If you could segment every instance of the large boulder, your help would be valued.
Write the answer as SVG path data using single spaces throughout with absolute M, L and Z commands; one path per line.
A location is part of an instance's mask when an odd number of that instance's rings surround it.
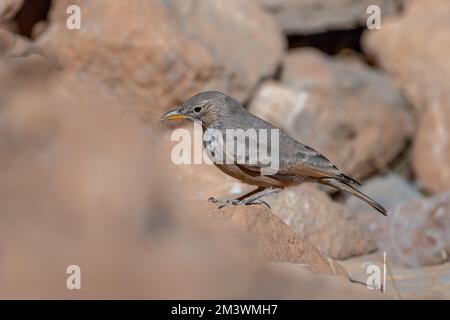
M 368 17 L 367 8 L 371 5 L 380 5 L 382 18 L 389 15 L 398 13 L 404 0 L 335 0 L 331 1 L 327 0 L 257 0 L 263 4 L 268 11 L 272 13 L 285 32 L 289 34 L 300 35 L 306 35 L 334 30 L 350 29 L 364 26 Z
M 176 17 L 178 29 L 192 41 L 207 49 L 212 56 L 215 63 L 221 67 L 216 76 L 220 82 L 219 88 L 241 101 L 245 101 L 257 83 L 262 79 L 273 75 L 282 59 L 284 48 L 284 42 L 281 31 L 271 17 L 263 12 L 254 1 L 240 0 L 167 0 L 163 1 L 171 15 Z
M 358 217 L 342 204 L 332 201 L 326 193 L 311 185 L 307 184 L 301 186 L 288 189 L 269 198 L 268 200 L 272 208 L 272 211 L 301 236 L 313 244 L 326 256 L 338 259 L 343 259 L 368 253 L 377 249 L 375 240 L 367 228 Z
M 413 148 L 413 167 L 421 185 L 428 191 L 435 192 L 450 190 L 450 99 L 450 93 L 448 92 L 440 97 L 438 101 L 431 102 L 427 107 L 427 110 L 419 111 L 419 128 L 416 133 Z
M 425 189 L 432 192 L 444 191 L 450 189 L 450 140 L 446 137 L 450 136 L 450 115 L 448 111 L 450 107 L 450 67 L 447 54 L 450 49 L 450 2 L 443 0 L 434 0 L 430 1 L 409 1 L 404 15 L 385 23 L 382 30 L 366 31 L 364 39 L 364 48 L 375 57 L 378 63 L 389 72 L 408 97 L 418 112 L 419 118 L 419 129 L 414 140 L 413 153 L 413 166 L 419 180 Z
M 147 104 L 142 113 L 151 113 L 152 119 L 163 110 L 186 99 L 198 91 L 209 89 L 218 89 L 245 100 L 261 78 L 274 72 L 282 54 L 283 46 L 281 35 L 275 23 L 255 4 L 240 0 L 226 1 L 142 1 L 74 1 L 65 0 L 55 2 L 50 15 L 51 22 L 48 29 L 39 39 L 40 46 L 53 55 L 70 71 L 82 71 L 102 81 L 115 91 L 137 96 Z M 73 4 L 79 4 L 82 12 L 81 30 L 69 30 L 66 26 L 66 8 Z M 234 58 L 238 49 L 240 59 Z M 255 21 L 249 25 L 247 21 Z
M 412 133 L 413 121 L 406 102 L 386 76 L 353 60 L 340 60 L 332 59 L 314 49 L 301 49 L 292 51 L 285 59 L 282 83 L 266 82 L 259 88 L 249 108 L 250 111 L 287 131 L 295 139 L 314 148 L 325 155 L 343 171 L 358 178 L 363 178 L 383 168 L 401 152 Z
M 363 42 L 363 48 L 376 59 L 377 63 L 387 71 L 404 91 L 415 107 L 419 109 L 426 109 L 431 102 L 441 94 L 446 92 L 450 84 L 449 76 L 450 68 L 447 62 L 447 57 L 444 53 L 449 51 L 450 35 L 449 29 L 450 3 L 445 0 L 431 0 L 426 2 L 422 1 L 408 1 L 403 15 L 386 20 L 381 30 L 368 30 L 364 33 Z

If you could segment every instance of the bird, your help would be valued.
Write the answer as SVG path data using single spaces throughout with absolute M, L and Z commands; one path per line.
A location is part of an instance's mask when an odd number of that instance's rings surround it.
M 207 91 L 196 94 L 180 106 L 173 108 L 162 115 L 159 121 L 189 120 L 201 124 L 204 133 L 203 146 L 214 165 L 224 173 L 246 184 L 256 186 L 256 189 L 233 200 L 219 200 L 213 197 L 207 199 L 211 202 L 219 204 L 219 208 L 238 205 L 264 205 L 270 208 L 267 202 L 261 199 L 279 192 L 291 186 L 299 185 L 306 182 L 310 182 L 328 186 L 357 197 L 367 203 L 383 215 L 387 216 L 387 211 L 383 206 L 357 189 L 362 183 L 342 172 L 326 157 L 312 148 L 292 138 L 285 132 L 246 110 L 235 98 L 218 91 Z M 232 152 L 225 145 L 227 132 L 239 132 L 244 135 L 249 130 L 277 132 L 278 136 L 278 154 L 276 171 L 266 174 L 262 171 L 268 168 L 269 164 L 261 159 L 250 161 L 249 148 L 253 144 L 260 148 L 276 149 L 272 143 L 261 143 L 261 139 L 248 134 L 241 139 L 235 135 L 233 150 L 246 150 L 244 159 L 236 157 L 237 152 Z M 207 132 L 216 132 L 214 138 L 205 138 Z

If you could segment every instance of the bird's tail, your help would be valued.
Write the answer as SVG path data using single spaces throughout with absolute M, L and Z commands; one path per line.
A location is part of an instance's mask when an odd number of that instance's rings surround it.
M 362 200 L 366 202 L 370 205 L 375 209 L 385 216 L 387 216 L 387 212 L 385 208 L 375 201 L 352 186 L 350 184 L 343 181 L 336 180 L 332 179 L 323 179 L 319 182 L 321 183 L 330 186 L 339 190 L 341 190 L 350 194 L 357 197 Z

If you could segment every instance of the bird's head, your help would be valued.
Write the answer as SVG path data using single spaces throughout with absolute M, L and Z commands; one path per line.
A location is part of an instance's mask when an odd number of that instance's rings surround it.
M 160 121 L 164 121 L 181 120 L 186 119 L 201 123 L 206 127 L 210 126 L 221 120 L 221 119 L 229 110 L 233 106 L 239 103 L 232 98 L 220 92 L 214 91 L 206 91 L 208 92 L 203 92 L 196 95 L 191 98 L 181 106 L 170 110 L 163 115 L 160 119 Z

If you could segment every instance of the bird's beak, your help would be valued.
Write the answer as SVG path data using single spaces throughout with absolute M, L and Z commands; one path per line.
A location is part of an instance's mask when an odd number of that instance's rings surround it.
M 188 117 L 184 114 L 182 113 L 181 108 L 182 107 L 177 107 L 175 108 L 170 110 L 163 115 L 160 119 L 160 121 L 164 121 L 169 120 L 167 121 L 178 120 L 187 119 Z

